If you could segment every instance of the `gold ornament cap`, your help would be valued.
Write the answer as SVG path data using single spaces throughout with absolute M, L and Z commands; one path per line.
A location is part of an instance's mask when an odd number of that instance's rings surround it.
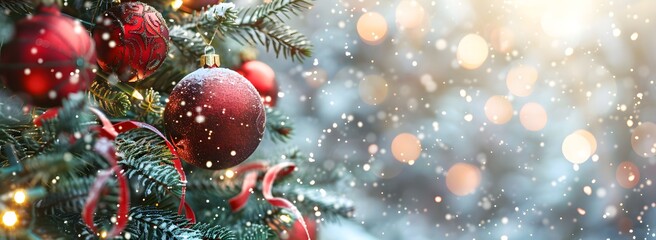
M 207 46 L 205 49 L 205 54 L 200 57 L 200 67 L 209 68 L 215 67 L 219 67 L 220 65 L 220 57 L 219 55 L 215 53 L 215 49 L 211 46 Z

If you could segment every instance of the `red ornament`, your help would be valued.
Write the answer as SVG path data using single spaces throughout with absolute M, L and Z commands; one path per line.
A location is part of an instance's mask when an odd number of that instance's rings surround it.
M 96 58 L 94 46 L 86 29 L 78 22 L 69 17 L 62 16 L 57 6 L 53 5 L 48 6 L 42 5 L 38 6 L 35 15 L 24 19 L 16 23 L 16 32 L 12 40 L 3 46 L 0 57 L 0 77 L 8 87 L 27 101 L 37 106 L 44 107 L 51 107 L 60 106 L 62 100 L 70 94 L 87 89 L 88 85 L 95 75 L 95 64 Z
M 242 75 L 252 83 L 259 93 L 265 105 L 270 106 L 275 106 L 277 100 L 278 94 L 278 87 L 277 83 L 275 79 L 275 73 L 273 69 L 268 65 L 260 61 L 254 60 L 250 60 L 244 62 L 236 71 Z
M 133 82 L 144 79 L 156 71 L 164 61 L 167 55 L 169 47 L 169 31 L 165 21 L 160 13 L 152 7 L 142 2 L 125 2 L 111 8 L 105 12 L 103 17 L 99 19 L 93 31 L 93 35 L 98 51 L 98 65 L 106 72 L 116 74 L 121 81 L 128 82 Z
M 296 220 L 292 226 L 292 229 L 288 232 L 288 236 L 287 240 L 309 240 L 307 235 L 300 221 Z M 317 225 L 315 220 L 308 218 L 305 217 L 304 219 L 307 225 L 308 232 L 310 236 L 310 239 L 318 239 L 316 238 L 317 232 Z
M 232 70 L 221 68 L 213 62 L 219 55 L 210 54 L 203 56 L 207 64 L 203 63 L 204 67 L 197 70 L 184 77 L 175 87 L 169 97 L 169 101 L 164 112 L 164 127 L 172 140 L 180 157 L 187 162 L 198 167 L 209 169 L 225 169 L 236 165 L 244 161 L 252 154 L 259 144 L 264 133 L 265 117 L 264 107 L 256 90 L 245 78 Z
M 182 4 L 179 9 L 180 10 L 187 13 L 192 13 L 195 11 L 201 11 L 201 10 L 209 8 L 210 6 L 218 4 L 222 2 L 222 0 L 182 0 Z

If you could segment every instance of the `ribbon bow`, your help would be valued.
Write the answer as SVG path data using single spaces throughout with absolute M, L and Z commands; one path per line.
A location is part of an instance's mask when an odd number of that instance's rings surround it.
M 256 186 L 258 176 L 260 172 L 265 172 L 262 188 L 262 193 L 266 201 L 268 201 L 272 206 L 290 209 L 302 226 L 309 240 L 311 240 L 307 225 L 301 213 L 289 200 L 272 196 L 272 187 L 277 177 L 282 177 L 290 174 L 295 170 L 296 166 L 294 163 L 288 162 L 279 163 L 269 168 L 266 162 L 254 162 L 250 163 L 244 163 L 232 169 L 236 177 L 246 174 L 243 181 L 241 192 L 236 196 L 228 200 L 233 212 L 239 211 L 245 207 L 251 192 L 250 190 Z

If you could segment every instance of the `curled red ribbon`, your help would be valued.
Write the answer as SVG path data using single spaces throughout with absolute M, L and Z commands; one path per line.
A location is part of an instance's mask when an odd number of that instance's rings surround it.
M 103 237 L 112 238 L 120 233 L 126 226 L 128 221 L 129 201 L 129 191 L 126 177 L 122 174 L 122 170 L 118 165 L 114 145 L 106 138 L 102 138 L 95 143 L 94 150 L 107 160 L 111 165 L 110 169 L 106 170 L 100 171 L 94 183 L 91 188 L 82 212 L 82 218 L 84 223 L 93 231 L 97 233 L 97 230 L 93 221 L 94 215 L 101 192 L 112 173 L 116 173 L 119 186 L 119 200 L 116 225 Z
M 107 238 L 111 238 L 122 231 L 127 223 L 127 217 L 129 206 L 129 190 L 127 185 L 127 181 L 117 163 L 116 154 L 114 147 L 108 140 L 114 140 L 121 133 L 137 128 L 145 128 L 155 133 L 164 140 L 168 148 L 174 157 L 172 161 L 183 185 L 181 189 L 180 204 L 178 210 L 179 215 L 184 211 L 187 218 L 192 224 L 196 222 L 195 214 L 186 201 L 186 176 L 183 169 L 181 161 L 174 147 L 159 130 L 149 124 L 133 121 L 124 121 L 112 126 L 111 122 L 100 110 L 90 107 L 89 109 L 98 117 L 102 124 L 99 130 L 101 139 L 96 145 L 94 150 L 106 159 L 111 165 L 110 169 L 100 172 L 91 189 L 82 213 L 83 220 L 88 227 L 96 231 L 93 221 L 93 216 L 103 185 L 109 178 L 112 172 L 117 174 L 120 190 L 119 199 L 119 208 L 117 212 L 117 225 L 108 233 Z M 34 119 L 34 124 L 38 126 L 42 126 L 42 121 L 56 117 L 59 110 L 56 108 L 51 108 L 38 117 Z
M 272 196 L 272 188 L 276 178 L 285 176 L 291 174 L 296 168 L 295 164 L 290 162 L 285 162 L 277 164 L 267 169 L 267 164 L 263 162 L 252 162 L 243 164 L 234 168 L 235 176 L 245 174 L 241 192 L 236 196 L 230 199 L 229 203 L 234 213 L 244 208 L 251 193 L 251 189 L 254 188 L 257 182 L 258 172 L 262 171 L 266 171 L 263 181 L 263 187 L 262 192 L 265 199 L 273 206 L 290 209 L 302 226 L 309 240 L 311 240 L 307 225 L 302 215 L 295 205 L 288 200 L 283 198 Z
M 112 173 L 116 174 L 119 187 L 119 202 L 117 212 L 117 218 L 116 225 L 112 227 L 105 237 L 112 238 L 118 235 L 126 226 L 128 221 L 129 201 L 129 191 L 127 182 L 127 178 L 123 175 L 122 170 L 118 165 L 115 148 L 112 142 L 117 135 L 111 123 L 101 111 L 91 108 L 91 111 L 100 119 L 102 124 L 101 133 L 101 137 L 96 143 L 93 149 L 110 163 L 110 169 L 106 170 L 100 171 L 95 181 L 90 190 L 82 212 L 82 220 L 91 230 L 97 233 L 97 229 L 93 221 L 94 215 L 101 192 Z

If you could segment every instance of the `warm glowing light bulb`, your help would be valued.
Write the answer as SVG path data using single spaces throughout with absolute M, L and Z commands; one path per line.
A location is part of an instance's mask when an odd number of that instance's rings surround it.
M 134 90 L 131 95 L 132 97 L 137 99 L 140 100 L 144 100 L 144 99 L 143 95 L 136 90 Z
M 290 223 L 292 220 L 292 218 L 290 216 L 286 215 L 281 215 L 280 218 L 281 221 L 286 223 Z
M 179 9 L 182 6 L 183 2 L 182 0 L 174 0 L 171 4 L 172 8 L 175 10 Z
M 230 170 L 226 170 L 225 175 L 227 178 L 231 178 L 234 177 L 235 173 L 234 171 Z
M 4 213 L 2 217 L 3 224 L 8 227 L 11 227 L 15 225 L 18 221 L 18 217 L 15 211 L 8 211 Z
M 24 191 L 23 190 L 19 190 L 14 193 L 14 200 L 17 204 L 21 204 L 25 202 L 26 200 L 26 195 Z

